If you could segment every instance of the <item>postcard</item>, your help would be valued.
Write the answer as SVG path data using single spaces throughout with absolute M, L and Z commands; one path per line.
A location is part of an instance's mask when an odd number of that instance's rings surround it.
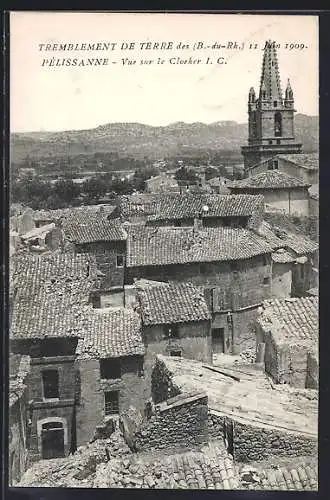
M 319 377 L 318 278 L 319 163 L 318 74 L 318 17 L 314 15 L 195 13 L 167 13 L 15 11 L 10 13 L 10 363 L 8 448 L 9 486 L 22 487 L 116 488 L 212 490 L 318 490 L 318 392 Z

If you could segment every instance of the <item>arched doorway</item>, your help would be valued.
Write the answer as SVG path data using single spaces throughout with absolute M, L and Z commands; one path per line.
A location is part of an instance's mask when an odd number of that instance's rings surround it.
M 40 441 L 40 450 L 41 458 L 46 459 L 64 457 L 65 455 L 65 445 L 67 442 L 67 431 L 66 424 L 63 419 L 57 418 L 50 418 L 38 422 L 38 432 Z

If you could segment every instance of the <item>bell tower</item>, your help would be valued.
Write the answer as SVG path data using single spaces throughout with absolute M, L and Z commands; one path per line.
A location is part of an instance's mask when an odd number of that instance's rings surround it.
M 259 95 L 257 99 L 253 86 L 250 90 L 248 97 L 248 145 L 242 147 L 241 151 L 244 158 L 244 164 L 245 170 L 258 163 L 268 158 L 278 154 L 286 154 L 301 153 L 302 149 L 302 144 L 296 143 L 294 132 L 294 103 L 293 92 L 289 80 L 288 80 L 284 98 L 282 94 L 276 48 L 276 43 L 269 40 L 266 44 L 264 50 Z

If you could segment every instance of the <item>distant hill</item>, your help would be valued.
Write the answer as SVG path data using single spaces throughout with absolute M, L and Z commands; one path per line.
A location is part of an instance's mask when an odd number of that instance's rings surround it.
M 124 156 L 130 156 L 155 158 L 166 157 L 194 150 L 228 150 L 240 153 L 240 148 L 247 139 L 247 124 L 240 124 L 234 121 L 222 121 L 206 124 L 197 122 L 189 124 L 181 122 L 177 122 L 166 126 L 159 126 L 155 127 L 137 123 L 111 123 L 87 130 L 56 132 L 13 133 L 11 137 L 11 153 L 13 162 L 18 162 L 28 155 L 32 158 L 59 156 L 69 156 L 81 154 L 92 154 L 98 152 L 114 152 Z M 295 129 L 297 141 L 302 142 L 305 152 L 318 150 L 318 137 L 319 121 L 318 117 L 297 114 L 295 118 Z

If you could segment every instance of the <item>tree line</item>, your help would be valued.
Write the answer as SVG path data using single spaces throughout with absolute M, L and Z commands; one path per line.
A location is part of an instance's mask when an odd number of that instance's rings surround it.
M 54 182 L 38 177 L 29 177 L 22 179 L 18 179 L 12 178 L 10 185 L 11 202 L 25 204 L 34 209 L 53 209 L 62 208 L 84 204 L 92 204 L 97 203 L 106 195 L 110 197 L 114 197 L 118 195 L 128 195 L 134 192 L 143 192 L 145 188 L 145 181 L 157 173 L 153 167 L 149 167 L 141 170 L 137 170 L 134 175 L 130 178 L 121 177 L 117 176 L 113 178 L 112 174 L 106 174 L 90 177 L 80 184 L 75 183 L 70 179 L 60 179 Z

